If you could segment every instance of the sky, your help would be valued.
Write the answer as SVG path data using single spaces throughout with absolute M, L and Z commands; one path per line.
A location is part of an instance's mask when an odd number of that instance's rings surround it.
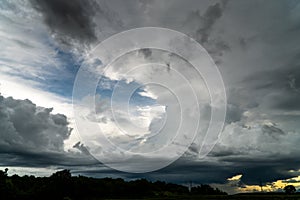
M 39 176 L 48 175 L 59 169 L 70 169 L 74 175 L 79 174 L 95 177 L 120 177 L 129 180 L 143 177 L 152 180 L 161 180 L 183 184 L 192 183 L 206 183 L 224 190 L 229 193 L 260 191 L 281 191 L 286 184 L 293 184 L 300 190 L 300 131 L 300 2 L 296 0 L 231 0 L 147 1 L 141 0 L 115 1 L 94 0 L 88 1 L 72 0 L 30 1 L 2 0 L 0 6 L 0 167 L 9 169 L 9 174 L 31 174 Z M 152 48 L 134 48 L 109 63 L 113 56 L 124 50 L 129 41 L 140 47 L 144 41 L 153 46 L 165 45 L 166 49 Z M 137 29 L 145 31 L 143 37 L 134 37 L 135 32 L 127 32 L 136 42 L 128 40 L 121 32 L 143 27 L 159 27 L 164 29 Z M 193 65 L 198 58 L 201 69 L 217 69 L 210 78 L 200 76 Z M 215 122 L 221 131 L 210 127 L 209 120 L 214 116 L 220 117 Z M 199 42 L 203 50 L 188 49 L 191 42 Z M 189 58 L 164 50 L 171 48 L 181 52 Z M 168 37 L 176 32 L 187 40 Z M 226 108 L 226 117 L 222 120 L 223 104 Z M 207 86 L 214 85 L 212 92 Z M 94 58 L 103 54 L 107 57 Z M 163 36 L 168 29 L 168 34 Z

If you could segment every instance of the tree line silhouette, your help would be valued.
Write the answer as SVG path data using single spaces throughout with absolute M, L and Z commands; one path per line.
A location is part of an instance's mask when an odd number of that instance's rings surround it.
M 61 199 L 70 200 L 82 200 L 112 198 L 134 198 L 171 197 L 202 195 L 226 195 L 226 193 L 213 188 L 208 185 L 201 185 L 193 187 L 189 189 L 188 187 L 181 185 L 159 181 L 151 182 L 145 179 L 141 179 L 130 181 L 126 181 L 120 178 L 115 179 L 109 178 L 104 178 L 100 179 L 82 176 L 72 176 L 69 170 L 64 170 L 56 172 L 49 177 L 38 177 L 25 175 L 21 177 L 17 175 L 8 176 L 6 168 L 5 172 L 0 170 L 0 199 L 10 199 L 23 200 L 46 199 L 57 200 Z

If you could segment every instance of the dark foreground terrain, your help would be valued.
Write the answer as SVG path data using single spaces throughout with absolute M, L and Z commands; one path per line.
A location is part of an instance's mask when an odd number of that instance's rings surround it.
M 189 189 L 188 187 L 180 185 L 158 181 L 154 182 L 147 181 L 146 179 L 141 179 L 127 182 L 122 179 L 117 179 L 107 178 L 99 179 L 81 176 L 72 176 L 69 170 L 65 170 L 57 172 L 48 177 L 20 176 L 16 175 L 10 176 L 7 175 L 7 170 L 3 171 L 0 171 L 0 200 L 35 200 L 39 199 L 54 200 L 89 200 L 112 199 L 174 199 L 200 199 L 198 200 L 207 199 L 211 200 L 216 199 L 231 199 L 235 200 L 242 199 L 291 199 L 300 199 L 300 195 L 296 194 L 289 195 L 283 194 L 251 194 L 229 195 L 216 188 L 213 188 L 208 185 L 200 185 Z
M 174 200 L 178 199 L 193 200 L 300 200 L 300 195 L 291 195 L 287 196 L 277 195 L 255 195 L 241 195 L 243 196 L 235 195 L 226 195 L 221 196 L 217 195 L 218 196 L 212 195 L 206 195 L 202 196 L 193 196 L 185 197 L 185 196 L 173 198 L 157 198 L 155 199 Z M 150 198 L 147 200 L 151 200 Z
M 179 199 L 188 200 L 300 200 L 300 194 L 287 195 L 285 194 L 270 194 L 266 193 L 267 194 L 245 194 L 239 195 L 241 194 L 235 195 L 192 195 L 182 196 L 164 197 L 148 198 L 144 198 L 144 200 L 154 200 L 158 199 L 165 200 L 175 200 Z

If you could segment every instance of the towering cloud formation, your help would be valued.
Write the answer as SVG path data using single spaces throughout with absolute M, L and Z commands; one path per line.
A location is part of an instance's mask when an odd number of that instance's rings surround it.
M 70 136 L 71 130 L 68 126 L 68 122 L 66 116 L 61 114 L 51 114 L 53 108 L 48 108 L 38 107 L 29 100 L 17 100 L 10 97 L 6 98 L 0 95 L 0 138 L 1 136 L 0 146 L 1 152 L 51 152 L 63 152 L 64 148 L 64 141 Z

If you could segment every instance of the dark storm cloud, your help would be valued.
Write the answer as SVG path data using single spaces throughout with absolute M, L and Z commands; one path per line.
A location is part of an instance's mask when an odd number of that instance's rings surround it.
M 228 178 L 240 173 L 243 168 L 239 166 L 233 165 L 223 162 L 218 162 L 218 163 L 211 161 L 204 160 L 192 161 L 189 159 L 184 158 L 180 158 L 180 159 L 173 163 L 169 166 L 163 169 L 148 175 L 150 176 L 150 178 L 164 179 L 170 181 L 181 183 L 187 183 L 192 181 L 194 183 L 225 183 Z
M 131 176 L 140 177 L 146 177 L 152 180 L 162 180 L 180 183 L 187 183 L 192 181 L 194 183 L 226 183 L 227 179 L 238 174 L 243 174 L 242 180 L 244 184 L 259 184 L 261 181 L 263 184 L 281 179 L 286 179 L 294 177 L 296 176 L 288 170 L 299 167 L 300 167 L 299 160 L 291 157 L 279 158 L 278 160 L 276 157 L 270 158 L 243 158 L 237 156 L 233 157 L 229 157 L 216 163 L 215 161 L 200 160 L 198 161 L 182 158 L 176 161 L 167 167 L 157 171 L 146 174 L 132 175 Z M 128 173 L 127 177 L 130 176 Z
M 71 135 L 71 130 L 68 126 L 68 122 L 66 116 L 59 114 L 51 114 L 53 108 L 48 108 L 38 107 L 29 100 L 16 100 L 10 97 L 6 98 L 0 96 L 0 132 L 1 138 L 0 147 L 11 149 L 19 149 L 23 147 L 24 151 L 29 150 L 44 151 L 42 150 L 53 151 L 63 151 L 64 140 L 66 140 Z
M 295 168 L 299 169 L 300 165 L 299 163 L 299 159 L 292 156 L 278 157 L 274 155 L 269 157 L 259 157 L 255 158 L 247 157 L 249 158 L 243 157 L 228 157 L 221 160 L 228 165 L 232 165 L 232 168 L 226 173 L 232 173 L 233 175 L 240 174 L 244 174 L 242 179 L 245 184 L 254 184 L 258 185 L 260 181 L 264 183 L 272 182 L 281 179 L 286 179 L 294 177 L 296 175 L 288 171 Z
M 219 157 L 221 158 L 231 156 L 244 155 L 248 155 L 244 152 L 240 151 L 238 149 L 228 146 L 230 147 L 226 146 L 225 146 L 218 144 L 216 146 L 215 144 L 213 151 L 210 152 L 208 156 L 213 157 Z
M 224 8 L 227 3 L 227 1 L 222 1 L 221 3 L 217 3 L 208 7 L 205 13 L 201 16 L 198 10 L 195 14 L 200 20 L 201 18 L 202 25 L 197 31 L 197 35 L 200 39 L 200 42 L 203 43 L 207 42 L 211 31 L 213 26 L 216 22 L 222 15 L 223 11 Z
M 213 58 L 216 63 L 218 64 L 221 62 L 220 57 L 223 56 L 224 52 L 230 50 L 230 46 L 222 36 L 223 35 L 216 34 L 216 30 L 214 27 L 221 18 L 225 11 L 228 1 L 226 0 L 225 1 L 221 1 L 212 5 L 208 6 L 208 8 L 202 14 L 200 10 L 193 11 L 188 15 L 185 26 L 188 31 L 189 29 L 189 34 L 195 39 L 202 45 L 203 45 Z
M 63 163 L 75 174 L 80 174 L 100 178 L 107 177 L 124 178 L 128 180 L 140 178 L 146 178 L 152 181 L 156 181 L 158 180 L 183 184 L 192 182 L 196 184 L 207 184 L 216 183 L 223 184 L 227 183 L 227 179 L 238 174 L 243 174 L 242 183 L 249 185 L 253 184 L 257 185 L 261 183 L 264 184 L 272 182 L 280 179 L 284 180 L 290 178 L 295 177 L 295 173 L 291 173 L 289 170 L 300 167 L 299 160 L 292 157 L 278 158 L 274 157 L 270 158 L 263 157 L 257 158 L 248 158 L 236 156 L 234 157 L 228 157 L 217 162 L 205 160 L 192 160 L 182 157 L 170 165 L 160 170 L 149 173 L 128 173 L 108 168 L 102 165 L 97 165 L 97 163 L 91 163 L 87 166 L 83 165 L 66 165 L 69 163 Z
M 66 0 L 31 0 L 31 3 L 34 8 L 41 12 L 42 15 L 46 24 L 54 35 L 62 44 L 71 45 L 70 42 L 73 40 L 77 40 L 83 43 L 90 43 L 96 40 L 95 27 L 93 20 L 94 15 L 99 7 L 97 3 L 93 0 L 89 1 L 74 0 L 70 1 Z
M 289 180 L 284 180 L 281 182 L 291 184 L 295 183 L 299 183 L 300 181 L 293 179 Z
M 100 163 L 92 157 L 83 156 L 82 154 L 78 154 L 62 152 L 29 152 L 22 149 L 18 150 L 13 150 L 1 149 L 0 156 L 1 159 L 0 166 L 5 166 L 38 167 L 46 167 L 53 166 L 65 168 L 74 167 L 84 166 L 99 165 Z
M 255 93 L 258 95 L 255 97 L 252 95 L 253 98 L 247 101 L 252 100 L 260 98 L 260 103 L 267 107 L 274 109 L 287 110 L 300 110 L 300 73 L 299 69 L 300 65 L 300 61 L 297 54 L 295 57 L 289 60 L 282 64 L 281 63 L 282 67 L 276 66 L 272 69 L 260 71 L 248 76 L 243 80 L 242 84 L 247 86 L 247 91 L 251 94 Z
M 228 178 L 228 174 L 225 173 L 230 171 L 228 166 L 227 170 L 226 167 L 217 165 L 213 163 L 203 162 L 197 162 L 189 160 L 185 160 L 181 158 L 181 159 L 177 161 L 169 166 L 160 170 L 149 173 L 129 173 L 118 171 L 111 169 L 107 168 L 89 169 L 84 169 L 78 170 L 75 172 L 95 177 L 115 176 L 129 179 L 146 178 L 153 181 L 157 181 L 158 180 L 172 182 L 183 184 L 192 181 L 196 183 L 206 183 L 219 182 L 223 183 L 222 180 L 226 180 Z
M 59 114 L 52 114 L 52 109 L 48 108 L 38 107 L 29 100 L 17 100 L 10 97 L 6 98 L 0 95 L 0 135 L 1 139 L 0 144 L 0 165 L 7 166 L 30 166 L 41 167 L 53 165 L 59 165 L 63 166 L 74 165 L 78 165 L 92 163 L 98 163 L 91 156 L 87 156 L 87 150 L 84 145 L 78 143 L 74 146 L 86 154 L 64 151 L 64 141 L 69 138 L 72 129 L 68 127 L 69 124 L 65 115 Z
M 249 87 L 249 88 L 253 89 L 262 90 L 268 90 L 272 91 L 272 89 L 283 89 L 292 91 L 297 92 L 300 87 L 299 78 L 300 80 L 300 73 L 298 69 L 299 69 L 300 65 L 300 60 L 296 59 L 291 59 L 291 61 L 286 61 L 288 62 L 280 65 L 284 65 L 282 67 L 278 66 L 272 66 L 274 67 L 267 70 L 265 70 L 259 71 L 246 77 L 243 81 L 244 83 L 248 83 Z
M 227 179 L 238 174 L 243 174 L 242 182 L 247 185 L 254 184 L 258 185 L 260 182 L 264 184 L 275 181 L 279 179 L 286 179 L 295 177 L 295 173 L 290 172 L 291 169 L 298 169 L 300 165 L 299 159 L 296 159 L 292 156 L 269 156 L 271 157 L 262 156 L 254 158 L 248 155 L 242 157 L 240 153 L 232 151 L 233 152 L 224 153 L 218 158 L 218 162 L 214 159 L 209 159 L 216 155 L 210 154 L 207 158 L 200 160 L 191 159 L 188 157 L 182 157 L 170 165 L 160 170 L 149 173 L 127 173 L 107 168 L 100 167 L 96 168 L 77 168 L 74 166 L 74 172 L 80 174 L 96 177 L 104 177 L 108 176 L 113 177 L 121 177 L 127 179 L 146 178 L 154 181 L 158 180 L 178 183 L 182 184 L 191 182 L 196 183 L 218 183 L 223 184 L 227 182 Z

